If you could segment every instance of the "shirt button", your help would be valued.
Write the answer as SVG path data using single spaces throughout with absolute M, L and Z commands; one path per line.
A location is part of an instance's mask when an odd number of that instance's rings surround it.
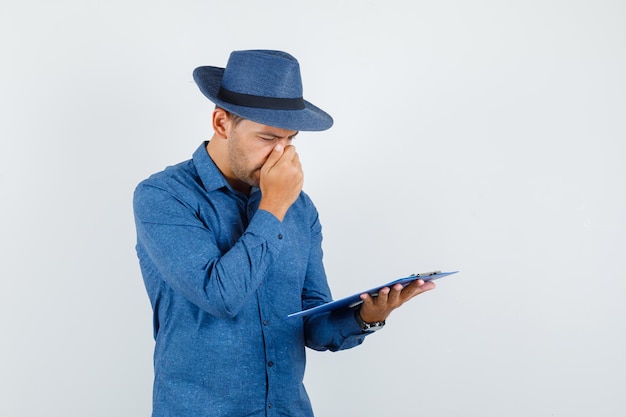
M 269 410 L 270 409 L 272 408 L 272 404 L 270 402 L 268 405 Z
M 283 239 L 283 235 L 282 234 L 278 234 L 278 236 L 277 236 L 279 240 L 282 240 Z
M 269 367 L 271 367 L 275 364 L 271 361 L 269 361 L 268 364 Z
M 269 320 L 264 320 L 263 323 L 266 327 L 267 326 L 269 325 Z

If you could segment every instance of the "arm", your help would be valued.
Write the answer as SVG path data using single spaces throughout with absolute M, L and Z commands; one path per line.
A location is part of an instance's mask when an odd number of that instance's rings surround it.
M 147 180 L 138 186 L 134 198 L 134 206 L 138 238 L 138 252 L 143 259 L 142 264 L 149 273 L 159 275 L 155 279 L 162 279 L 171 287 L 190 301 L 209 313 L 221 317 L 234 317 L 249 298 L 256 290 L 283 246 L 280 220 L 299 194 L 302 186 L 302 171 L 295 148 L 276 146 L 263 167 L 261 177 L 262 197 L 259 208 L 241 236 L 231 228 L 241 224 L 241 215 L 236 206 L 229 206 L 224 196 L 209 203 L 220 219 L 211 224 L 200 216 L 198 196 L 192 184 L 187 188 L 181 187 L 177 179 Z M 217 234 L 226 235 L 226 242 L 217 240 Z M 232 240 L 227 240 L 230 233 L 236 233 Z M 227 230 L 211 230 L 212 226 L 220 229 L 224 226 Z
M 372 332 L 362 331 L 355 319 L 355 309 L 344 308 L 325 313 L 305 317 L 305 335 L 307 347 L 317 350 L 327 350 L 336 351 L 350 348 L 362 343 L 366 335 L 372 334 Z M 435 283 L 418 280 L 403 289 L 401 283 L 391 288 L 383 288 L 377 297 L 373 297 L 368 294 L 360 295 L 364 301 L 357 309 L 356 314 L 359 314 L 362 320 L 368 323 L 384 322 L 393 310 L 399 307 L 405 302 L 422 293 L 435 287 Z M 317 303 L 304 308 L 314 307 Z
M 279 238 L 281 227 L 280 223 L 270 212 L 258 210 L 245 231 L 231 248 L 220 248 L 215 236 L 216 232 L 202 221 L 191 204 L 169 191 L 148 181 L 139 185 L 135 193 L 134 204 L 139 246 L 153 264 L 161 278 L 171 287 L 197 306 L 213 315 L 221 317 L 233 317 L 258 287 L 274 257 L 278 255 L 282 247 L 282 242 Z
M 320 351 L 327 350 L 336 351 L 351 348 L 362 343 L 365 336 L 356 322 L 353 309 L 343 309 L 336 311 L 303 317 L 304 323 L 305 342 L 308 347 Z M 331 292 L 328 285 L 322 261 L 322 235 L 320 223 L 315 210 L 315 217 L 311 228 L 312 242 L 307 271 L 302 297 L 302 309 L 308 309 L 332 300 Z
M 354 309 L 339 309 L 331 312 L 304 317 L 305 331 L 305 338 L 307 346 L 316 350 L 324 350 L 328 349 L 333 351 L 351 348 L 363 342 L 365 336 L 372 333 L 363 333 L 354 316 Z M 392 311 L 416 296 L 424 292 L 436 288 L 434 283 L 417 280 L 405 287 L 398 284 L 392 288 L 383 288 L 377 297 L 373 297 L 367 293 L 360 295 L 364 302 L 358 307 L 358 311 L 363 321 L 370 323 L 385 321 Z M 322 240 L 321 227 L 316 216 L 312 231 L 314 242 L 309 263 L 303 296 L 303 309 L 308 309 L 332 300 L 323 268 L 321 244 Z

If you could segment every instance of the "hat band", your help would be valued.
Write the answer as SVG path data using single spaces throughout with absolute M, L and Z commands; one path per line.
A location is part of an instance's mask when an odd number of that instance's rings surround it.
M 245 107 L 270 109 L 275 110 L 301 110 L 305 108 L 305 103 L 303 97 L 295 98 L 280 98 L 252 95 L 234 92 L 222 87 L 221 86 L 217 97 L 231 104 Z

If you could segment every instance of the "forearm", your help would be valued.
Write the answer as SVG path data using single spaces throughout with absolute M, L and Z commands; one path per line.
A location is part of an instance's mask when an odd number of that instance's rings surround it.
M 141 223 L 138 229 L 139 240 L 144 247 L 147 255 L 158 271 L 162 279 L 170 286 L 190 301 L 210 314 L 221 317 L 234 317 L 243 305 L 254 293 L 265 276 L 268 268 L 272 261 L 280 252 L 282 247 L 280 222 L 272 215 L 264 211 L 257 211 L 246 230 L 232 247 L 220 249 L 215 242 L 212 231 L 202 227 L 191 227 L 167 224 Z
M 366 335 L 362 332 L 355 319 L 353 309 L 342 309 L 331 312 L 315 315 L 305 318 L 305 343 L 309 348 L 320 351 L 326 350 L 335 351 L 347 349 L 354 347 L 362 343 Z
M 256 224 L 252 224 L 233 247 L 221 256 L 210 261 L 205 274 L 203 275 L 204 283 L 202 290 L 202 301 L 206 304 L 202 308 L 213 315 L 223 317 L 235 317 L 242 307 L 253 295 L 267 275 L 268 269 L 280 252 L 282 247 L 279 228 L 270 236 L 265 236 L 268 230 L 264 229 L 262 234 L 255 228 Z M 259 216 L 263 216 L 265 212 L 260 212 Z

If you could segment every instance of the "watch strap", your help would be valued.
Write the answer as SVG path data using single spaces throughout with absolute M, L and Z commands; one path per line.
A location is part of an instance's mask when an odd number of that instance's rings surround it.
M 355 310 L 355 319 L 359 326 L 363 332 L 373 332 L 382 329 L 385 325 L 385 320 L 381 321 L 371 322 L 373 323 L 366 322 L 361 318 L 360 311 L 360 307 Z

